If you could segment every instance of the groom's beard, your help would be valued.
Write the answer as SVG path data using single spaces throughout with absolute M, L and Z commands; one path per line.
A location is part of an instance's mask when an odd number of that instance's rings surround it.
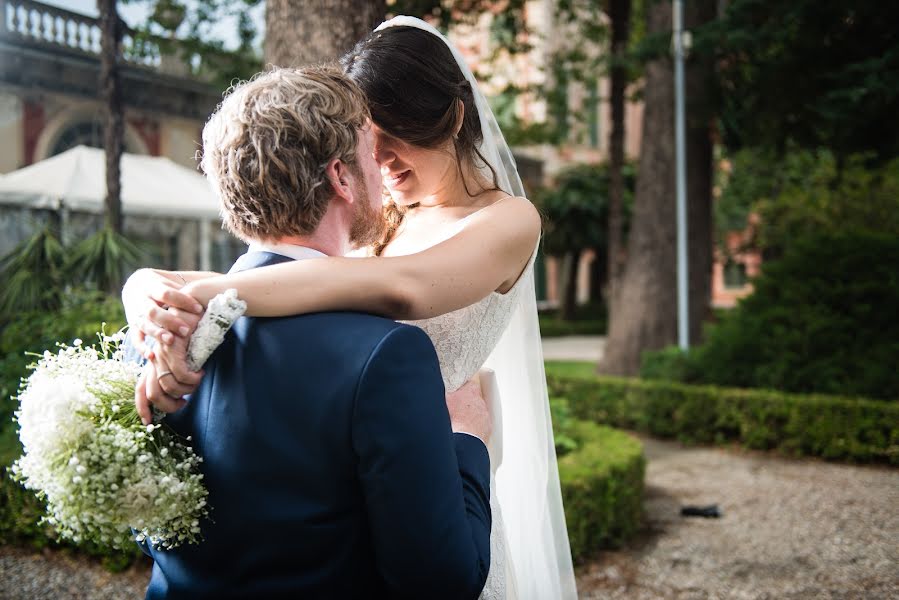
M 381 240 L 386 230 L 386 224 L 381 210 L 372 207 L 370 200 L 363 184 L 356 184 L 356 200 L 353 218 L 350 231 L 350 241 L 356 248 L 369 246 Z

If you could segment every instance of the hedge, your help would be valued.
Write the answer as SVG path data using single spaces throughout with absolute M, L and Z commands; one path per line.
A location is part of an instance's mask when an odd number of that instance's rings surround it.
M 641 378 L 685 383 L 759 389 L 774 389 L 796 394 L 822 394 L 899 401 L 899 322 L 894 315 L 899 304 L 899 235 L 845 233 L 794 239 L 782 258 L 766 261 L 761 275 L 753 281 L 754 291 L 734 309 L 721 313 L 715 323 L 706 324 L 704 342 L 684 353 L 673 347 L 642 356 Z
M 576 419 L 568 426 L 568 435 L 579 441 L 579 448 L 559 458 L 559 472 L 570 545 L 573 559 L 578 564 L 600 549 L 617 547 L 632 536 L 638 529 L 642 512 L 642 503 L 645 463 L 642 444 L 630 435 L 592 422 Z
M 812 456 L 854 462 L 882 462 L 899 465 L 899 404 L 892 402 L 818 395 L 799 395 L 767 390 L 751 390 L 571 374 L 557 375 L 550 372 L 548 378 L 551 394 L 568 397 L 573 415 L 579 418 L 649 433 L 656 436 L 674 438 L 686 443 L 715 443 L 736 442 L 750 449 L 775 450 L 794 456 Z

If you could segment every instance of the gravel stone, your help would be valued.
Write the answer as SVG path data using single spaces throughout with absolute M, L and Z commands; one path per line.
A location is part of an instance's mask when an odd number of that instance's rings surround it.
M 578 569 L 579 596 L 584 599 L 749 599 L 899 599 L 899 471 L 888 467 L 844 465 L 814 460 L 797 460 L 727 448 L 690 448 L 641 436 L 648 461 L 644 505 L 646 516 L 645 531 L 624 549 L 602 553 L 595 561 Z M 680 516 L 680 506 L 718 504 L 723 517 L 710 519 Z
M 636 600 L 700 600 L 899 599 L 899 469 L 787 459 L 766 454 L 721 448 L 686 448 L 676 443 L 643 437 L 647 457 L 646 530 L 624 549 L 602 553 L 595 561 L 578 569 L 578 588 L 581 599 Z M 0 547 L 0 600 L 120 600 L 142 598 L 149 578 L 149 561 L 142 561 L 124 573 L 110 574 L 98 562 L 67 552 Z M 718 505 L 723 513 L 720 519 L 680 517 L 681 505 Z

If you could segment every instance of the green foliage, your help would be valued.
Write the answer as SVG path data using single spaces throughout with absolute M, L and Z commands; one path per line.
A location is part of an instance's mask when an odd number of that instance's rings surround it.
M 608 165 L 596 165 L 579 165 L 569 168 L 558 175 L 555 185 L 539 194 L 535 201 L 545 220 L 543 243 L 547 254 L 557 256 L 588 249 L 598 250 L 598 260 L 604 260 L 607 246 L 608 230 L 608 198 L 609 180 Z M 624 197 L 625 233 L 632 203 L 636 176 L 633 165 L 624 165 L 625 192 Z
M 596 363 L 588 361 L 559 361 L 549 360 L 545 362 L 545 368 L 547 376 L 560 377 L 587 378 L 591 378 L 595 376 L 596 372 Z
M 81 288 L 92 287 L 117 293 L 129 270 L 139 265 L 145 255 L 145 250 L 121 235 L 106 228 L 71 248 L 63 247 L 54 231 L 48 227 L 37 231 L 0 261 L 0 275 L 7 283 L 4 289 L 0 291 L 0 326 L 9 321 L 18 320 L 21 312 L 36 310 L 52 311 L 60 307 L 69 287 Z
M 876 168 L 868 167 L 863 155 L 852 155 L 841 166 L 830 152 L 821 151 L 817 153 L 798 153 L 782 163 L 781 168 L 796 175 L 780 178 L 778 193 L 760 197 L 754 208 L 762 221 L 759 228 L 758 243 L 767 256 L 782 254 L 795 240 L 812 235 L 835 234 L 842 232 L 873 232 L 899 236 L 899 158 Z
M 719 234 L 731 230 L 741 230 L 746 226 L 748 213 L 755 212 L 761 217 L 757 243 L 768 254 L 780 254 L 795 238 L 814 233 L 839 232 L 847 229 L 899 234 L 899 158 L 878 166 L 871 166 L 866 155 L 856 154 L 839 161 L 832 151 L 821 149 L 813 151 L 792 148 L 780 156 L 770 150 L 755 148 L 741 150 L 732 156 L 730 173 L 724 176 L 721 196 L 716 205 Z
M 787 391 L 853 395 L 892 400 L 899 399 L 899 322 L 895 317 L 895 307 L 899 305 L 899 237 L 870 234 L 847 234 L 798 240 L 779 261 L 766 262 L 763 273 L 754 283 L 754 292 L 707 330 L 706 342 L 683 357 L 675 349 L 647 355 L 643 367 L 643 376 L 721 385 L 774 388 Z
M 109 228 L 104 228 L 96 234 L 77 244 L 72 250 L 67 265 L 67 269 L 76 284 L 93 285 L 100 289 L 112 292 L 119 290 L 127 275 L 141 264 L 145 251 L 127 238 Z
M 694 353 L 682 350 L 677 346 L 672 346 L 656 351 L 648 351 L 643 353 L 641 358 L 640 377 L 647 380 L 656 380 L 686 382 L 694 383 L 702 381 L 701 376 Z
M 49 226 L 39 230 L 31 237 L 22 242 L 0 261 L 0 270 L 6 283 L 0 293 L 0 325 L 5 320 L 4 315 L 13 317 L 23 310 L 51 310 L 59 306 L 62 296 L 62 283 L 66 260 L 66 254 L 54 231 Z
M 774 0 L 734 0 L 727 3 L 724 15 L 694 35 L 698 52 L 710 47 L 717 57 L 722 129 L 725 143 L 731 148 L 758 146 L 782 149 L 789 140 L 805 148 L 829 147 L 838 155 L 872 151 L 875 159 L 888 159 L 899 155 L 899 81 L 899 39 L 895 34 L 895 23 L 899 21 L 899 4 L 872 0 L 845 2 L 838 0 L 795 0 L 787 3 Z
M 630 435 L 580 418 L 565 395 L 552 393 L 550 399 L 554 436 L 559 464 L 559 474 L 570 543 L 573 559 L 580 563 L 601 549 L 616 547 L 636 533 L 642 513 L 642 501 L 645 464 L 642 444 Z M 547 373 L 568 372 L 569 364 L 563 365 L 547 364 Z M 587 362 L 587 367 L 592 371 L 593 366 Z
M 538 315 L 540 331 L 542 338 L 576 335 L 604 335 L 607 330 L 607 309 L 604 303 L 599 301 L 577 306 L 571 319 L 563 320 L 557 309 L 539 311 Z
M 642 444 L 634 438 L 622 432 L 587 421 L 578 420 L 570 432 L 581 441 L 581 449 L 559 458 L 559 472 L 571 551 L 574 562 L 582 562 L 600 549 L 617 547 L 634 535 L 638 529 L 642 512 L 642 502 L 645 467 Z
M 773 450 L 792 456 L 811 456 L 853 462 L 886 462 L 899 465 L 899 404 L 858 398 L 791 394 L 767 390 L 752 390 L 690 385 L 667 382 L 592 376 L 585 374 L 559 375 L 548 369 L 548 381 L 551 395 L 567 397 L 572 412 L 576 417 L 614 426 L 641 431 L 660 437 L 675 438 L 684 443 L 737 443 L 750 449 Z
M 553 397 L 549 399 L 554 433 L 554 440 L 556 453 L 559 458 L 575 450 L 579 447 L 579 442 L 575 438 L 571 436 L 572 429 L 575 425 L 567 399 L 562 398 Z
M 263 68 L 258 32 L 250 12 L 260 4 L 262 0 L 193 0 L 189 3 L 178 0 L 154 0 L 153 7 L 146 22 L 138 27 L 134 37 L 134 45 L 130 50 L 139 56 L 153 56 L 159 54 L 176 57 L 181 60 L 191 75 L 222 89 L 228 88 L 234 79 L 245 80 Z M 223 20 L 236 19 L 236 37 L 238 42 L 236 47 L 226 47 L 224 40 L 216 37 L 216 29 Z
M 715 204 L 717 237 L 720 243 L 726 240 L 728 232 L 743 230 L 749 223 L 751 213 L 757 216 L 752 225 L 753 237 L 747 242 L 770 259 L 781 255 L 796 240 L 805 236 L 846 231 L 870 231 L 899 236 L 899 158 L 874 167 L 868 163 L 868 156 L 858 154 L 847 157 L 841 161 L 831 151 L 824 149 L 813 151 L 792 148 L 782 154 L 761 148 L 743 149 L 731 155 L 729 172 L 720 173 L 721 196 Z
M 575 447 L 559 455 L 559 473 L 572 557 L 575 562 L 582 562 L 601 549 L 617 547 L 636 533 L 642 513 L 642 501 L 645 464 L 642 444 L 636 439 L 622 432 L 584 420 L 570 418 L 565 398 L 555 398 L 550 402 L 554 409 L 554 431 L 558 446 L 560 438 Z

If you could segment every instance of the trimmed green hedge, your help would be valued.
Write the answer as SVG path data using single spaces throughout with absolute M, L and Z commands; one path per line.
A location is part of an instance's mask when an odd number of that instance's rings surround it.
M 570 320 L 560 320 L 558 309 L 549 309 L 541 310 L 538 315 L 541 337 L 556 337 L 576 335 L 604 335 L 607 331 L 607 309 L 601 301 L 593 301 L 587 304 L 576 306 L 574 317 Z
M 567 427 L 567 435 L 578 442 L 578 449 L 559 457 L 559 473 L 572 557 L 575 562 L 581 562 L 602 548 L 616 547 L 631 537 L 638 529 L 642 512 L 642 503 L 645 463 L 642 444 L 632 436 L 609 427 L 574 418 Z
M 817 395 L 799 395 L 767 390 L 749 390 L 574 374 L 558 375 L 549 370 L 548 378 L 551 394 L 568 398 L 573 415 L 579 418 L 646 432 L 661 437 L 673 437 L 687 443 L 714 443 L 737 442 L 750 449 L 776 450 L 792 456 L 811 456 L 856 462 L 885 462 L 899 465 L 899 404 L 891 402 Z

